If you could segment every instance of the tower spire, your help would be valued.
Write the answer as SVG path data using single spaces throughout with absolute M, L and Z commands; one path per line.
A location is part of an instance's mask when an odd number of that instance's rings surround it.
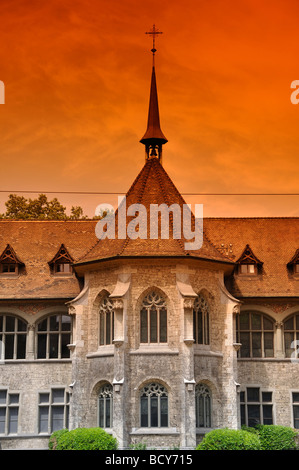
M 153 61 L 151 81 L 150 94 L 148 117 L 147 130 L 140 142 L 144 144 L 146 153 L 146 159 L 153 158 L 158 158 L 160 161 L 162 157 L 162 145 L 166 143 L 167 140 L 162 131 L 160 126 L 160 122 L 157 89 L 155 69 L 155 55 L 156 51 L 155 42 L 155 38 L 157 34 L 161 34 L 163 33 L 156 29 L 154 24 L 152 30 L 145 33 L 152 36 L 153 40 L 153 48 L 150 50 L 153 54 Z

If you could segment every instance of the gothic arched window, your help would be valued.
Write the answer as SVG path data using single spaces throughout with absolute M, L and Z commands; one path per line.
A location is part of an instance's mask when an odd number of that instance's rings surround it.
M 208 387 L 205 384 L 201 383 L 196 386 L 195 392 L 196 408 L 196 428 L 203 427 L 211 427 L 211 393 Z
M 168 427 L 168 393 L 165 387 L 158 383 L 151 383 L 143 387 L 141 391 L 140 398 L 140 423 L 141 427 Z
M 148 294 L 144 299 L 142 305 L 140 313 L 140 342 L 149 344 L 150 343 L 167 343 L 167 313 L 166 302 L 164 298 L 157 292 L 153 291 Z
M 205 298 L 199 295 L 196 299 L 194 303 L 193 312 L 193 321 L 194 339 L 195 343 L 208 345 L 210 341 L 209 334 L 209 305 Z
M 113 305 L 107 294 L 103 299 L 100 304 L 99 312 L 100 318 L 100 322 L 99 341 L 100 345 L 107 345 L 112 344 L 114 337 L 114 318 Z
M 113 388 L 111 384 L 107 383 L 101 387 L 99 391 L 98 400 L 98 404 L 99 416 L 98 414 L 99 427 L 104 428 L 111 428 L 113 421 Z

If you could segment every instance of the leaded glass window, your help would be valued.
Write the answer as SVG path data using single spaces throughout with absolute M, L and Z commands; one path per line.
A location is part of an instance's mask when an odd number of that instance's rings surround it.
M 141 427 L 168 427 L 168 393 L 165 387 L 158 383 L 150 383 L 144 387 L 141 391 L 140 398 L 140 413 L 141 421 L 140 423 Z
M 114 318 L 113 305 L 107 294 L 101 302 L 99 310 L 100 319 L 99 338 L 99 342 L 100 346 L 112 344 L 114 337 Z
M 198 384 L 195 389 L 196 411 L 196 427 L 211 427 L 211 393 L 209 388 L 204 384 Z
M 113 388 L 111 384 L 106 384 L 101 387 L 98 398 L 99 422 L 99 427 L 104 428 L 111 428 L 113 421 Z
M 209 304 L 203 296 L 198 296 L 194 302 L 193 313 L 193 325 L 194 337 L 195 343 L 208 345 L 210 341 L 209 334 Z
M 296 342 L 299 341 L 299 314 L 297 313 L 288 318 L 284 321 L 284 335 L 285 353 L 286 357 L 292 357 L 292 356 L 296 351 L 296 357 L 297 355 L 298 348 L 297 346 L 299 343 Z
M 167 343 L 167 313 L 166 302 L 164 298 L 158 293 L 153 291 L 146 296 L 143 301 L 140 313 L 140 342 L 149 344 L 150 343 Z

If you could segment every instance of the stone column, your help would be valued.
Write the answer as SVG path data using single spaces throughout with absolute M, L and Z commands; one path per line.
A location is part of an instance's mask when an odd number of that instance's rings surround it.
M 275 350 L 275 354 L 274 352 L 275 357 L 280 358 L 284 358 L 285 356 L 283 345 L 283 335 L 282 331 L 283 327 L 283 322 L 278 321 L 275 323 L 276 333 Z
M 125 379 L 125 373 L 124 328 L 124 301 L 119 298 L 113 298 L 114 324 L 114 378 L 113 385 L 114 389 L 113 398 L 113 426 L 114 434 L 119 444 L 119 448 L 123 448 L 127 446 L 127 441 L 125 431 L 125 386 L 126 388 Z
M 195 391 L 194 368 L 194 355 L 193 346 L 194 342 L 193 331 L 193 308 L 195 299 L 194 295 L 189 297 L 184 297 L 183 301 L 184 319 L 184 341 L 182 358 L 183 364 L 182 363 L 183 377 L 183 389 L 184 411 L 182 407 L 184 414 L 182 424 L 182 436 L 183 436 L 181 444 L 183 448 L 190 448 L 194 449 L 196 445 L 196 426 L 195 403 Z
M 27 340 L 27 344 L 26 359 L 29 360 L 33 360 L 34 358 L 34 354 L 35 346 L 34 348 L 35 334 L 35 325 L 31 324 L 28 324 L 27 329 L 28 335 Z

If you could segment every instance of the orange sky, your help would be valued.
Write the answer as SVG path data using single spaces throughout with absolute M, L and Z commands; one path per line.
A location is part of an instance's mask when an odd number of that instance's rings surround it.
M 79 204 L 89 216 L 93 216 L 96 205 L 115 201 L 107 196 L 62 195 L 58 191 L 126 192 L 144 163 L 144 147 L 139 141 L 146 129 L 151 69 L 151 39 L 144 34 L 154 23 L 164 34 L 158 38 L 156 64 L 161 126 L 169 142 L 164 147 L 163 165 L 178 188 L 183 193 L 298 193 L 299 106 L 291 103 L 291 82 L 299 78 L 298 46 L 299 42 L 299 4 L 297 0 L 142 0 L 30 0 L 0 0 L 0 78 L 5 84 L 5 105 L 0 105 L 0 127 L 1 189 L 9 192 L 1 194 L 0 212 L 4 211 L 4 204 L 10 192 L 18 190 L 55 191 L 48 198 L 56 197 L 68 207 Z M 299 216 L 298 196 L 204 197 L 186 198 L 188 202 L 204 203 L 204 216 Z

